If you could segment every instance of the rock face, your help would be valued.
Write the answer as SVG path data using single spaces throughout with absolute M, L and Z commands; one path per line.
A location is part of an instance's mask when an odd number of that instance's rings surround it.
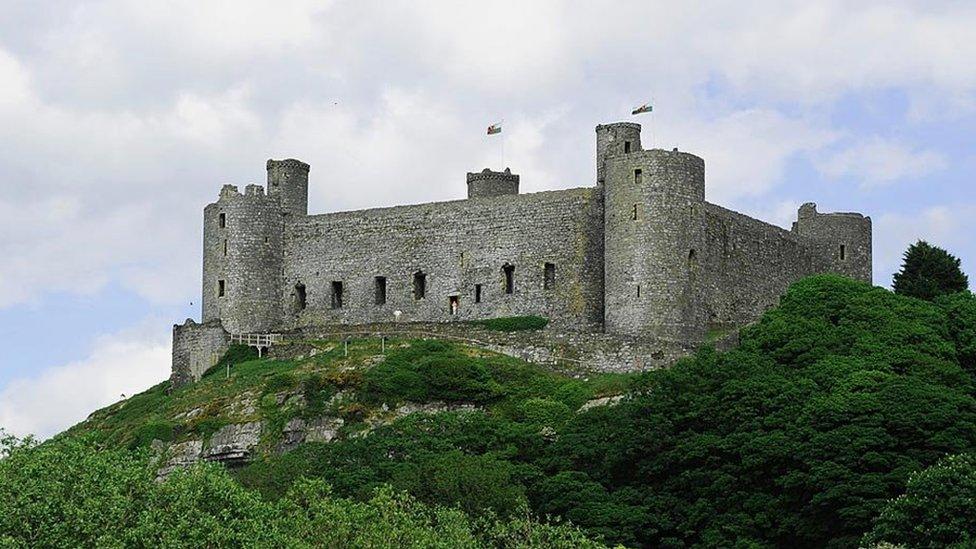
M 251 422 L 242 424 L 232 424 L 223 427 L 213 434 L 203 454 L 205 459 L 231 464 L 245 462 L 250 456 L 252 449 L 260 442 L 260 438 L 263 427 L 263 422 Z
M 174 444 L 170 447 L 166 453 L 167 457 L 157 473 L 159 478 L 164 478 L 177 469 L 188 467 L 199 461 L 203 445 L 202 441 L 195 440 Z

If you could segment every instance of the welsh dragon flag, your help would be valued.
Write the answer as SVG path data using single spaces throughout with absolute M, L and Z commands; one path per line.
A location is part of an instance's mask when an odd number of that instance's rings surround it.
M 487 135 L 491 135 L 501 133 L 502 129 L 502 127 L 501 122 L 490 125 L 487 129 Z
M 652 105 L 648 104 L 645 104 L 638 107 L 632 111 L 632 115 L 635 115 L 648 112 L 652 112 Z

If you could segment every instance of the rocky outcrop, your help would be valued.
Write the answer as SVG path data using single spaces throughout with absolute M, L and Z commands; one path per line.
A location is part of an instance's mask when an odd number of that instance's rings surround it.
M 235 464 L 247 461 L 251 454 L 252 449 L 259 444 L 264 422 L 250 422 L 248 423 L 226 425 L 213 434 L 203 453 L 203 457 L 208 460 L 217 461 L 228 464 Z

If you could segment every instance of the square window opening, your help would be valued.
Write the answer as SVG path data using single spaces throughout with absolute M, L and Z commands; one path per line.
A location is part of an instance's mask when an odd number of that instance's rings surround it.
M 451 315 L 457 315 L 459 308 L 459 296 L 449 296 L 449 310 Z
M 637 184 L 641 184 L 642 182 L 642 170 L 640 169 L 635 169 L 634 172 L 634 183 Z

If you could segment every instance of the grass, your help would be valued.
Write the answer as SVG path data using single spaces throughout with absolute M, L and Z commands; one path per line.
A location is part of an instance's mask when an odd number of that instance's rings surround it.
M 513 317 L 505 317 L 476 321 L 472 323 L 494 331 L 512 332 L 517 331 L 529 331 L 538 330 L 544 328 L 548 325 L 549 319 L 538 316 L 515 316 Z
M 293 360 L 258 359 L 235 347 L 199 381 L 172 391 L 167 381 L 125 401 L 95 412 L 87 421 L 73 428 L 70 432 L 92 432 L 106 445 L 120 447 L 147 447 L 154 439 L 166 442 L 208 438 L 224 425 L 263 420 L 266 426 L 259 451 L 270 452 L 275 449 L 286 423 L 297 416 L 309 420 L 328 414 L 344 419 L 342 431 L 350 436 L 367 428 L 367 419 L 388 417 L 384 409 L 406 402 L 474 403 L 490 414 L 508 418 L 522 417 L 526 413 L 521 404 L 528 399 L 543 399 L 575 410 L 589 399 L 625 392 L 630 376 L 623 374 L 597 374 L 585 379 L 575 379 L 523 361 L 475 347 L 435 340 L 388 339 L 384 356 L 377 338 L 350 341 L 347 353 L 339 341 L 324 340 L 308 342 L 320 350 L 315 356 Z M 537 401 L 534 408 L 549 410 L 562 408 Z

